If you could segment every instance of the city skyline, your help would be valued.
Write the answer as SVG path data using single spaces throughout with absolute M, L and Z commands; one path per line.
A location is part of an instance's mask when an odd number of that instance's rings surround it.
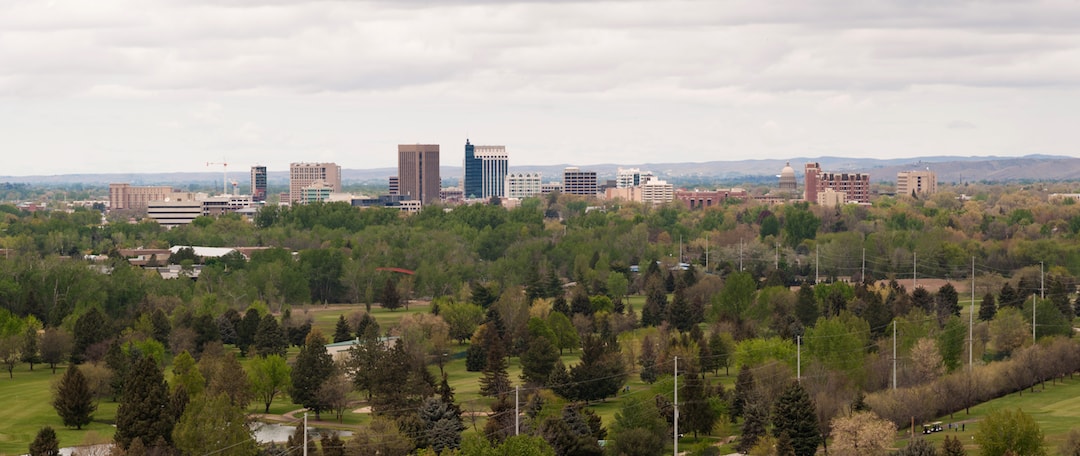
M 0 5 L 0 150 L 4 151 L 0 175 L 16 176 L 113 172 L 130 173 L 211 171 L 206 162 L 229 162 L 231 172 L 260 164 L 279 171 L 292 162 L 334 162 L 347 169 L 392 168 L 396 144 L 442 144 L 445 163 L 457 163 L 464 139 L 512 147 L 515 165 L 688 162 L 807 157 L 895 158 L 938 155 L 1015 157 L 1033 154 L 1080 156 L 1069 120 L 1080 80 L 1080 10 L 1073 1 L 1053 0 L 1017 3 L 780 1 L 763 3 L 542 1 L 492 2 L 487 0 L 326 2 L 251 0 L 189 2 L 110 0 L 92 3 L 54 0 Z

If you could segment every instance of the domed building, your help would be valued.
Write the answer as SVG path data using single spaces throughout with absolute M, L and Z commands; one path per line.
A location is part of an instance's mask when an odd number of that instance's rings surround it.
M 797 190 L 797 186 L 796 177 L 794 169 L 790 166 L 790 162 L 787 162 L 785 167 L 782 170 L 779 176 L 779 189 L 783 191 L 785 190 L 793 192 Z

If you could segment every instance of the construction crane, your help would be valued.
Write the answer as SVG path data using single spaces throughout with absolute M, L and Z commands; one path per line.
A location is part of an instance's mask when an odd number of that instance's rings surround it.
M 222 166 L 223 170 L 223 195 L 227 195 L 229 193 L 228 190 L 227 165 L 228 166 L 227 162 L 207 162 L 205 166 Z

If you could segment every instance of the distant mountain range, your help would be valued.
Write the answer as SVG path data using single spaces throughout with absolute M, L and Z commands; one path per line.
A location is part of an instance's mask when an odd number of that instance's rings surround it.
M 737 180 L 741 178 L 754 179 L 778 175 L 786 163 L 790 163 L 801 182 L 805 163 L 818 162 L 823 170 L 834 172 L 864 172 L 870 174 L 871 182 L 895 182 L 897 172 L 910 170 L 929 169 L 937 173 L 938 179 L 941 183 L 991 181 L 998 182 L 1024 180 L 1080 180 L 1080 159 L 1066 156 L 1029 155 L 1022 157 L 975 157 L 933 156 L 898 159 L 880 159 L 832 157 L 723 161 L 688 163 L 602 164 L 579 166 L 586 170 L 595 170 L 601 179 L 614 178 L 618 168 L 639 168 L 644 171 L 651 171 L 660 177 L 676 180 L 697 179 Z M 60 185 L 80 183 L 87 185 L 104 185 L 115 182 L 123 182 L 135 185 L 188 185 L 215 182 L 220 185 L 222 174 L 213 172 L 178 172 L 174 173 L 126 173 L 23 176 L 0 176 L 0 182 Z M 386 183 L 389 176 L 396 174 L 396 168 L 378 168 L 374 169 L 342 169 L 342 183 Z M 511 173 L 542 172 L 545 181 L 559 181 L 566 164 L 536 166 L 511 164 Z M 444 181 L 454 181 L 462 175 L 462 167 L 443 166 L 440 171 Z M 285 184 L 288 180 L 288 171 L 269 171 L 267 180 L 272 184 Z M 237 180 L 242 188 L 249 186 L 247 171 L 230 173 L 230 180 Z

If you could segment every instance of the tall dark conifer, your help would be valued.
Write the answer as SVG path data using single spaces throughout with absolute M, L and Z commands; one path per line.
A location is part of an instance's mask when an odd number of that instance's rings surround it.
M 291 375 L 292 385 L 290 392 L 293 403 L 302 405 L 315 413 L 318 420 L 321 411 L 327 410 L 327 406 L 321 401 L 318 393 L 320 388 L 333 373 L 335 368 L 333 360 L 325 348 L 325 341 L 319 332 L 312 332 L 297 356 Z
M 76 365 L 71 365 L 64 374 L 56 388 L 53 406 L 62 419 L 65 426 L 80 428 L 84 425 L 89 424 L 96 409 L 95 399 L 86 379 Z
M 167 443 L 171 442 L 175 416 L 167 386 L 160 368 L 152 357 L 144 356 L 136 360 L 125 376 L 123 394 L 116 416 L 116 428 L 114 440 L 120 447 L 126 449 L 136 437 L 145 442 L 156 442 L 161 438 Z
M 991 293 L 987 293 L 982 300 L 979 307 L 978 318 L 982 321 L 989 321 L 993 319 L 997 312 L 997 308 L 994 297 Z
M 821 435 L 814 404 L 809 395 L 799 382 L 792 382 L 783 392 L 777 400 L 773 412 L 773 433 L 777 438 L 781 432 L 786 432 L 790 438 L 796 456 L 811 456 L 815 454 L 823 439 Z

